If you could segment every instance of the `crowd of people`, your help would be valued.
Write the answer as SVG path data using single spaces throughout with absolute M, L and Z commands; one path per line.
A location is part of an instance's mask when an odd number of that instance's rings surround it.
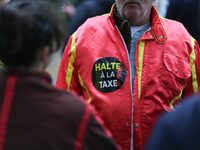
M 185 2 L 165 0 L 161 1 L 149 0 L 82 0 L 77 6 L 69 4 L 61 9 L 44 0 L 12 0 L 8 1 L 0 1 L 0 59 L 1 63 L 0 78 L 0 150 L 58 150 L 160 150 L 187 149 L 196 150 L 200 149 L 199 138 L 200 129 L 199 108 L 200 103 L 198 94 L 200 90 L 200 67 L 199 28 L 198 15 L 200 8 L 197 0 L 183 0 Z M 51 75 L 45 70 L 51 61 L 53 56 L 59 49 L 63 49 L 62 57 L 57 74 L 56 84 L 52 84 Z M 61 15 L 63 12 L 70 19 L 67 28 L 63 26 Z M 190 6 L 191 9 L 195 9 L 195 13 L 190 13 L 189 9 L 183 9 Z

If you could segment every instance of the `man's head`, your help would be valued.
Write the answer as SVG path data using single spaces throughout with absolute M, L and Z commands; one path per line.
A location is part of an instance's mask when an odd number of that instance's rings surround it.
M 39 63 L 45 56 L 39 56 L 42 51 L 50 53 L 53 53 L 53 51 L 57 50 L 60 45 L 63 38 L 63 32 L 59 16 L 54 8 L 47 3 L 43 1 L 27 0 L 20 0 L 16 1 L 11 1 L 5 5 L 0 8 L 0 60 L 3 61 L 6 66 L 11 67 L 31 68 L 33 66 Z
M 121 15 L 123 19 L 127 20 L 130 24 L 130 25 L 135 26 L 140 26 L 145 24 L 149 22 L 151 10 L 153 3 L 156 0 L 115 0 L 116 2 L 117 9 L 119 14 Z

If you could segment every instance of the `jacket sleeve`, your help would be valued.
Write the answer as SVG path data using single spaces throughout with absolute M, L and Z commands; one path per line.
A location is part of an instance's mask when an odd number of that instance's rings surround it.
M 89 107 L 91 111 L 90 116 L 86 130 L 85 137 L 83 141 L 83 150 L 119 150 L 120 148 L 120 147 L 116 145 L 116 144 L 112 138 L 111 133 L 105 128 L 102 120 L 97 116 L 95 111 L 91 108 L 93 107 Z
M 60 89 L 63 89 L 67 91 L 73 92 L 79 95 L 82 95 L 82 86 L 80 85 L 77 71 L 75 63 L 76 59 L 76 49 L 75 36 L 75 32 L 70 38 L 64 50 L 64 51 L 59 68 L 58 73 L 56 84 L 56 87 Z
M 191 43 L 191 52 L 189 58 L 190 64 L 191 76 L 188 80 L 188 83 L 186 85 L 185 89 L 184 89 L 182 97 L 184 97 L 188 96 L 192 94 L 198 94 L 200 90 L 200 50 L 199 46 L 197 42 L 194 38 L 192 38 Z

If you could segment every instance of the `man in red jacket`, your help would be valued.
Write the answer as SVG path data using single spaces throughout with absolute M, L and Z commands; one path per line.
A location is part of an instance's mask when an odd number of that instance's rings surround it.
M 108 131 L 103 127 L 101 122 L 96 116 L 91 107 L 87 105 L 77 98 L 64 91 L 60 91 L 51 85 L 51 80 L 49 74 L 44 71 L 53 53 L 61 46 L 61 42 L 63 38 L 63 32 L 58 14 L 54 10 L 58 10 L 49 6 L 48 3 L 42 2 L 26 1 L 13 1 L 0 8 L 0 59 L 5 64 L 4 69 L 0 71 L 0 150 L 86 150 L 118 150 Z
M 153 4 L 154 0 L 117 0 L 109 14 L 88 19 L 71 37 L 66 46 L 60 66 L 57 81 L 57 87 L 74 92 L 83 97 L 86 101 L 94 106 L 104 121 L 106 125 L 112 132 L 116 141 L 121 145 L 124 150 L 141 150 L 146 142 L 157 118 L 161 113 L 174 109 L 176 105 L 182 98 L 199 91 L 200 61 L 199 47 L 197 43 L 189 34 L 181 23 L 163 18 L 159 17 L 157 12 Z

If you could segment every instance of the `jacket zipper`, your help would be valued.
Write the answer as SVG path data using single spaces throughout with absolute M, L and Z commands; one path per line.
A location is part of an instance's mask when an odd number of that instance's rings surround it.
M 134 135 L 134 131 L 133 116 L 134 105 L 133 94 L 133 87 L 132 74 L 130 60 L 128 52 L 128 49 L 122 36 L 117 26 L 115 25 L 116 28 L 123 42 L 124 46 L 126 50 L 126 53 L 128 57 L 129 68 L 130 72 L 130 88 L 131 92 L 130 90 L 131 96 L 132 105 L 131 114 L 131 139 L 130 146 L 130 150 L 133 150 L 134 137 L 133 133 Z

